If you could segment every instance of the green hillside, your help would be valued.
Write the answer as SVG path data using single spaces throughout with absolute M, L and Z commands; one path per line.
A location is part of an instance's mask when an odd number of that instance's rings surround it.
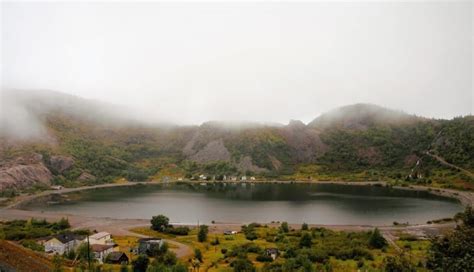
M 427 119 L 389 110 L 374 105 L 358 104 L 349 106 L 324 114 L 307 125 L 295 121 L 286 126 L 272 126 L 257 124 L 244 124 L 233 126 L 215 122 L 207 123 L 200 126 L 165 126 L 129 122 L 121 123 L 96 121 L 92 118 L 83 118 L 80 113 L 59 109 L 38 113 L 34 111 L 47 130 L 49 140 L 39 139 L 21 140 L 3 139 L 0 159 L 4 168 L 25 154 L 38 153 L 43 155 L 42 160 L 54 176 L 52 183 L 73 186 L 85 184 L 111 182 L 122 178 L 133 181 L 169 178 L 195 178 L 201 175 L 221 179 L 224 175 L 231 176 L 251 175 L 260 179 L 317 180 L 385 180 L 406 183 L 428 184 L 447 187 L 474 188 L 474 179 L 469 173 L 474 172 L 474 120 L 472 116 L 456 118 L 452 120 L 439 120 Z M 51 164 L 50 158 L 58 155 L 69 157 L 74 160 L 74 165 L 59 173 Z M 441 162 L 434 156 L 426 155 L 427 151 L 466 171 L 462 171 Z

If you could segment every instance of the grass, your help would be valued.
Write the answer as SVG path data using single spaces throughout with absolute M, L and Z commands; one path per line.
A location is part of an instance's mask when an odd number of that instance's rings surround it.
M 222 252 L 222 248 L 229 251 L 234 247 L 241 247 L 245 244 L 252 242 L 263 249 L 271 247 L 280 248 L 283 244 L 275 242 L 272 240 L 278 233 L 278 228 L 268 227 L 263 226 L 256 228 L 258 239 L 251 241 L 247 240 L 244 234 L 240 233 L 233 235 L 226 235 L 219 233 L 210 233 L 206 242 L 200 243 L 197 239 L 197 229 L 192 229 L 188 235 L 184 236 L 174 236 L 157 232 L 144 227 L 132 229 L 133 232 L 153 237 L 157 237 L 174 240 L 187 245 L 195 249 L 201 250 L 203 257 L 203 262 L 200 267 L 201 271 L 219 272 L 234 271 L 230 266 L 232 259 L 226 258 Z M 316 271 L 325 270 L 328 266 L 334 271 L 356 271 L 359 269 L 362 271 L 380 271 L 383 265 L 383 261 L 385 257 L 398 254 L 398 252 L 394 247 L 389 247 L 383 250 L 377 249 L 369 249 L 375 259 L 371 260 L 364 260 L 363 268 L 358 268 L 358 262 L 352 259 L 342 260 L 331 256 L 326 265 L 316 263 Z M 399 240 L 396 242 L 398 246 L 408 252 L 413 264 L 424 263 L 430 242 L 425 240 L 408 239 L 406 240 Z M 327 231 L 328 234 L 323 238 L 314 238 L 314 246 L 318 245 L 326 248 L 336 244 L 341 243 L 341 239 L 349 239 L 348 242 L 352 241 L 351 235 L 343 232 L 339 232 Z M 299 240 L 298 231 L 290 231 L 286 236 L 290 244 L 294 243 Z M 248 253 L 248 259 L 251 260 L 257 269 L 262 268 L 264 263 L 256 261 L 257 254 L 253 253 Z M 283 263 L 286 259 L 282 255 L 274 261 L 278 263 Z M 220 243 L 217 245 L 210 245 L 217 237 Z M 185 263 L 189 263 L 191 257 L 181 259 Z M 353 239 L 361 239 L 357 237 Z

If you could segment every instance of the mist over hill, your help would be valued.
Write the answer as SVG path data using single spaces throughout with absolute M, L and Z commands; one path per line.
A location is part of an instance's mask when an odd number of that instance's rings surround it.
M 474 168 L 474 120 L 471 115 L 450 120 L 437 120 L 420 117 L 370 104 L 358 104 L 341 107 L 317 117 L 307 125 L 297 120 L 290 121 L 287 125 L 262 123 L 211 121 L 200 125 L 178 126 L 159 121 L 159 116 L 141 116 L 124 107 L 85 99 L 65 94 L 47 91 L 43 92 L 11 91 L 2 93 L 0 168 L 0 189 L 24 188 L 52 184 L 61 184 L 71 186 L 109 182 L 122 178 L 134 181 L 139 180 L 178 178 L 195 178 L 201 175 L 221 180 L 224 176 L 255 176 L 262 179 L 307 179 L 383 180 L 388 179 L 411 180 L 418 183 L 439 182 L 451 186 L 472 186 L 473 181 L 471 177 L 442 164 L 425 152 L 438 155 L 450 163 L 472 172 Z

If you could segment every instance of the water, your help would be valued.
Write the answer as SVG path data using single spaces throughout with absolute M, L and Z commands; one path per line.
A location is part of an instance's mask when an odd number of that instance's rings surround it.
M 85 191 L 69 196 L 77 200 L 56 204 L 32 205 L 27 209 L 101 217 L 149 219 L 154 215 L 163 214 L 169 217 L 172 223 L 194 224 L 198 222 L 209 223 L 213 220 L 217 222 L 238 223 L 285 221 L 292 223 L 373 225 L 389 225 L 394 222 L 425 223 L 429 220 L 451 217 L 463 209 L 458 201 L 418 191 L 400 190 L 377 186 L 368 186 L 324 184 L 211 184 L 204 185 L 193 184 L 169 184 L 111 188 Z

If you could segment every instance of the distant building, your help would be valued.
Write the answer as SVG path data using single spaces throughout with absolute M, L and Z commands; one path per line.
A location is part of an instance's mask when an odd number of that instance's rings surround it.
M 242 176 L 241 179 L 242 181 L 246 181 L 247 179 L 247 177 L 246 176 Z
M 117 251 L 113 252 L 112 252 L 107 255 L 106 260 L 107 263 L 116 264 L 127 264 L 129 263 L 129 259 L 127 255 L 123 252 Z
M 94 255 L 94 257 L 99 263 L 103 263 L 105 260 L 106 256 L 107 256 L 114 251 L 114 249 L 115 245 L 109 244 L 111 245 L 99 244 L 91 244 L 91 249 Z
M 237 231 L 226 230 L 225 232 L 224 230 L 224 235 L 232 235 L 237 234 Z
M 249 178 L 251 179 L 249 180 L 255 181 L 257 179 L 253 176 Z
M 54 190 L 62 190 L 64 187 L 60 185 L 57 185 L 49 187 Z
M 274 260 L 278 257 L 279 253 L 279 250 L 276 248 L 268 248 L 266 249 L 265 250 L 265 255 L 269 256 Z
M 138 246 L 138 254 L 141 254 L 152 255 L 153 251 L 158 248 L 158 249 L 162 247 L 164 243 L 164 240 L 159 238 L 143 238 L 138 240 L 139 245 Z
M 111 234 L 107 232 L 100 232 L 89 236 L 89 242 L 91 245 L 96 244 L 106 245 L 107 244 L 113 244 L 113 241 L 111 237 Z
M 58 254 L 61 255 L 76 249 L 83 241 L 85 237 L 69 233 L 60 234 L 49 237 L 46 238 L 43 243 L 46 253 Z

